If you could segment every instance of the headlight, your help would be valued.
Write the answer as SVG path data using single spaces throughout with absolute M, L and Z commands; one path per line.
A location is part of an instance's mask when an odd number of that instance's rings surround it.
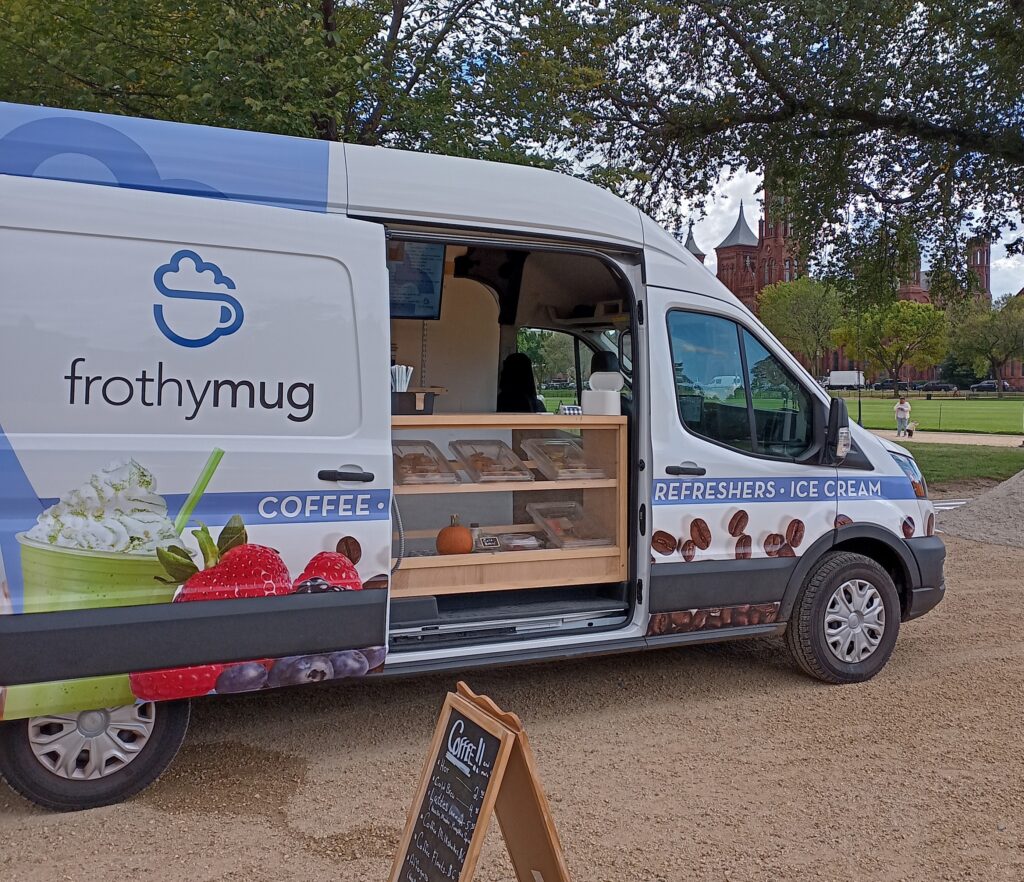
M 915 460 L 910 456 L 895 453 L 891 453 L 892 458 L 900 467 L 912 483 L 915 493 L 918 498 L 928 498 L 928 492 L 926 482 Z

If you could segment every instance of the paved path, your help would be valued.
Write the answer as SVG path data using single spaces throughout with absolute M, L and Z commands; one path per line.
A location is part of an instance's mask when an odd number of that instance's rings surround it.
M 934 500 L 933 505 L 937 511 L 947 511 L 956 509 L 972 501 L 971 499 L 949 499 L 945 500 Z
M 917 431 L 913 437 L 905 440 L 912 442 L 990 446 L 1007 447 L 1022 447 L 1022 437 L 1018 435 L 1012 435 L 959 433 L 953 432 Z M 897 438 L 895 430 L 873 430 L 875 434 L 898 443 L 903 441 L 903 438 Z

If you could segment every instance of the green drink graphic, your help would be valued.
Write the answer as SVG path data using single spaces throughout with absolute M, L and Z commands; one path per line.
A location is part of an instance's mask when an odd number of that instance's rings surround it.
M 154 552 L 145 553 L 122 553 L 76 549 L 49 545 L 31 540 L 23 533 L 16 536 L 20 544 L 24 590 L 24 613 L 32 613 L 171 602 L 176 587 L 158 581 L 158 577 L 167 577 Z
M 37 527 L 16 537 L 20 545 L 23 582 L 23 612 L 27 614 L 172 602 L 177 587 L 160 580 L 167 576 L 156 555 L 156 546 L 178 538 L 224 453 L 218 449 L 213 452 L 173 524 L 168 518 L 164 499 L 156 494 L 153 475 L 133 461 L 113 465 L 91 476 L 88 482 L 72 491 L 40 516 Z M 116 675 L 7 687 L 1 719 L 14 719 L 135 703 L 127 673 Z M 111 545 L 126 547 L 124 551 L 100 547 L 74 547 L 74 541 L 84 546 Z

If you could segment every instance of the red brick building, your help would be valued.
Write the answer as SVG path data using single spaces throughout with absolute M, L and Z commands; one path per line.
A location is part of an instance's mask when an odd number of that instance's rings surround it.
M 741 200 L 736 222 L 727 236 L 715 249 L 717 260 L 717 277 L 750 309 L 756 314 L 759 294 L 768 285 L 798 278 L 805 269 L 799 262 L 791 223 L 787 217 L 776 217 L 767 207 L 758 225 L 757 235 L 748 225 Z M 991 246 L 988 240 L 976 238 L 968 242 L 968 265 L 978 280 L 978 296 L 991 300 Z M 898 295 L 901 299 L 930 302 L 929 273 L 922 271 L 919 264 L 899 288 Z M 831 354 L 831 369 L 853 370 L 858 366 L 839 350 Z M 691 226 L 684 246 L 703 263 L 705 256 L 694 239 Z M 904 379 L 933 379 L 937 374 L 937 367 L 923 371 L 910 371 Z M 1012 385 L 1022 385 L 1021 364 L 1014 362 L 1007 374 Z M 770 206 L 773 200 L 766 191 L 765 205 Z

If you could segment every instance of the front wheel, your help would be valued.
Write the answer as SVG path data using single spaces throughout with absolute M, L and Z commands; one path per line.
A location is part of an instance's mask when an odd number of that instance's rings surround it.
M 823 681 L 835 684 L 859 682 L 870 679 L 882 669 L 892 654 L 899 630 L 900 616 L 899 596 L 891 577 L 877 562 L 863 555 L 847 552 L 831 552 L 824 556 L 802 585 L 786 633 L 788 647 L 797 664 L 808 674 Z
M 45 808 L 57 811 L 72 811 L 97 807 L 123 801 L 150 785 L 172 761 L 184 740 L 190 717 L 189 701 L 158 703 L 148 702 L 127 706 L 37 717 L 0 724 L 0 772 L 13 789 L 29 800 Z

